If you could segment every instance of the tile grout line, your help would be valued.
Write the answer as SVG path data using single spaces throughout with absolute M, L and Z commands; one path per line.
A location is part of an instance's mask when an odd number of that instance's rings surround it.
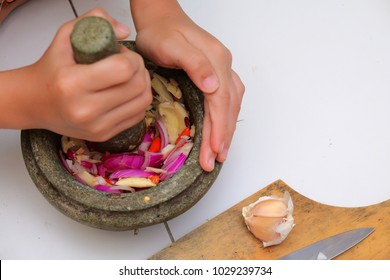
M 78 14 L 72 1 L 73 0 L 68 0 L 69 3 L 76 18 L 78 18 Z
M 166 230 L 172 243 L 176 241 L 175 240 L 169 227 L 168 223 L 166 221 L 164 222 L 165 228 Z

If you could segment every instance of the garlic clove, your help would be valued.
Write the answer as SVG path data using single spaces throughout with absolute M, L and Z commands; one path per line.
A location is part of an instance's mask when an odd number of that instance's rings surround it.
M 260 202 L 253 207 L 253 214 L 254 216 L 273 217 L 285 217 L 287 214 L 287 205 L 284 201 L 276 199 L 268 199 Z
M 260 198 L 255 202 L 247 206 L 242 208 L 242 214 L 245 220 L 246 225 L 255 237 L 262 241 L 264 247 L 280 244 L 288 235 L 294 226 L 293 211 L 293 204 L 289 193 L 286 191 L 283 197 L 273 196 L 264 196 Z
M 274 240 L 280 237 L 280 233 L 276 232 L 275 229 L 279 224 L 283 222 L 283 218 L 265 217 L 260 217 L 252 216 L 247 219 L 247 225 L 249 229 L 253 234 L 255 237 L 263 241 L 264 242 L 269 242 Z
M 115 184 L 115 185 L 120 186 L 127 186 L 135 188 L 143 188 L 154 187 L 157 185 L 150 180 L 151 179 L 146 178 L 128 177 L 129 178 L 125 178 L 118 180 Z

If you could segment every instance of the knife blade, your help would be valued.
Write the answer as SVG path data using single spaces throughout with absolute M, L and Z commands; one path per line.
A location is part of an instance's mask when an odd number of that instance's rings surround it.
M 329 260 L 337 256 L 351 248 L 360 242 L 373 232 L 375 230 L 374 226 L 369 228 L 361 228 L 344 232 L 324 239 L 298 250 L 278 259 L 280 260 Z

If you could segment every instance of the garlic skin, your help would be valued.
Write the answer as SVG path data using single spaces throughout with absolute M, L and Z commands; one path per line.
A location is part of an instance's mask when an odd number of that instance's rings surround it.
M 245 220 L 247 226 L 254 236 L 263 242 L 263 246 L 266 247 L 279 244 L 286 238 L 294 226 L 293 209 L 293 205 L 291 197 L 289 193 L 285 190 L 284 197 L 279 197 L 274 195 L 261 197 L 255 202 L 247 206 L 242 208 L 242 214 Z

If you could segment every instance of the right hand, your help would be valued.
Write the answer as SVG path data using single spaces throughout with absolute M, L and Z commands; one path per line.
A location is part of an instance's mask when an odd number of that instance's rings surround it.
M 74 60 L 70 40 L 70 35 L 75 24 L 80 19 L 76 19 L 64 24 L 57 33 L 52 43 L 40 60 L 31 66 L 34 78 L 38 84 L 36 88 L 32 90 L 36 102 L 32 103 L 31 113 L 38 127 L 48 129 L 60 134 L 92 141 L 106 141 L 122 131 L 136 124 L 144 118 L 146 109 L 151 102 L 152 98 L 149 74 L 140 55 L 122 46 L 119 54 L 113 55 L 95 63 L 87 65 L 76 64 Z M 112 18 L 102 9 L 95 9 L 82 16 L 100 16 L 109 21 L 113 27 L 118 39 L 126 38 L 129 34 L 129 29 Z

